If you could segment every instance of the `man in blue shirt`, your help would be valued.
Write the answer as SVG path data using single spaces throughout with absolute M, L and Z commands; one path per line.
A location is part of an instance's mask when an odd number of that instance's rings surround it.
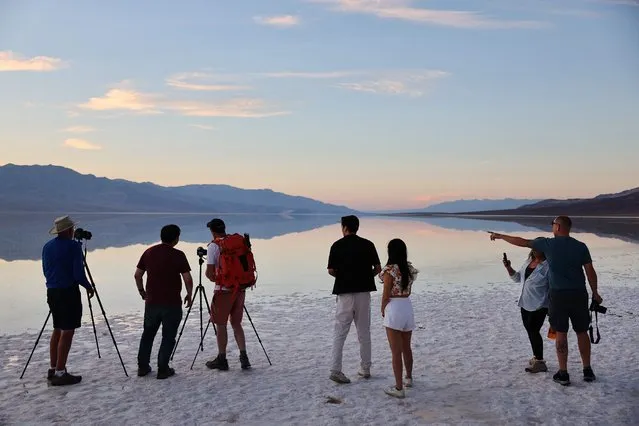
M 51 362 L 47 377 L 52 386 L 60 386 L 78 384 L 83 377 L 69 374 L 66 370 L 66 364 L 75 329 L 81 327 L 82 305 L 79 285 L 85 287 L 89 298 L 93 297 L 94 291 L 85 274 L 81 244 L 73 240 L 75 224 L 67 215 L 56 219 L 53 227 L 48 233 L 58 236 L 45 244 L 42 253 L 43 272 L 46 279 L 47 295 L 47 301 L 53 320 L 54 329 L 50 343 L 50 356 Z
M 548 261 L 550 272 L 549 280 L 550 290 L 550 299 L 549 318 L 550 324 L 556 332 L 556 348 L 560 370 L 553 376 L 553 380 L 565 386 L 571 384 L 567 370 L 568 346 L 567 336 L 569 319 L 577 336 L 579 349 L 583 364 L 584 381 L 593 382 L 596 378 L 590 364 L 591 346 L 587 332 L 590 325 L 590 318 L 585 276 L 587 277 L 592 291 L 592 299 L 597 303 L 601 303 L 602 299 L 598 292 L 598 284 L 597 277 L 588 248 L 584 243 L 575 239 L 570 236 L 572 221 L 568 216 L 559 216 L 553 220 L 552 227 L 554 238 L 539 238 L 531 240 L 491 232 L 491 240 L 500 239 L 519 247 L 528 247 L 544 253 Z

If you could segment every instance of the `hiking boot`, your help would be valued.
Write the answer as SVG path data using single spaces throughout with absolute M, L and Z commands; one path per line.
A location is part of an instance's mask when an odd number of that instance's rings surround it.
M 570 380 L 568 372 L 559 370 L 553 377 L 553 381 L 562 385 L 562 386 L 566 386 L 570 385 Z
M 77 375 L 71 375 L 65 371 L 63 375 L 59 376 L 55 375 L 51 378 L 50 382 L 52 386 L 61 386 L 72 385 L 80 383 L 82 379 L 82 376 Z
M 358 372 L 358 376 L 359 376 L 365 379 L 369 379 L 371 377 L 370 370 L 371 369 L 367 369 L 361 368 Z
M 413 382 L 412 378 L 407 377 L 405 378 L 404 379 L 404 387 L 411 388 L 412 388 L 413 384 Z
M 139 377 L 143 377 L 151 373 L 152 369 L 150 365 L 146 365 L 148 366 L 139 366 L 137 372 L 137 376 Z
M 395 386 L 391 386 L 391 387 L 384 390 L 384 391 L 387 395 L 402 399 L 403 398 L 405 397 L 405 392 L 403 389 L 399 390 Z
M 47 374 L 47 380 L 50 381 L 55 375 L 55 368 L 49 368 Z
M 547 366 L 544 360 L 536 360 L 535 363 L 530 366 L 525 368 L 525 371 L 531 373 L 547 372 L 548 370 Z
M 165 379 L 175 375 L 175 371 L 174 369 L 169 367 L 169 368 L 158 369 L 157 378 L 158 379 Z
M 529 367 L 530 366 L 533 366 L 537 360 L 536 357 L 533 356 L 528 362 Z
M 339 372 L 332 372 L 329 378 L 333 381 L 339 384 L 346 384 L 351 383 L 350 379 L 343 374 L 345 373 Z
M 596 380 L 596 377 L 591 367 L 587 367 L 583 369 L 583 375 L 584 381 L 588 382 L 592 382 Z
M 246 353 L 240 353 L 239 360 L 240 360 L 241 368 L 241 369 L 246 370 L 251 368 L 251 365 L 249 361 L 248 357 Z
M 218 355 L 215 359 L 208 361 L 207 361 L 205 365 L 210 369 L 217 369 L 223 371 L 229 370 L 228 360 L 226 358 L 222 358 Z

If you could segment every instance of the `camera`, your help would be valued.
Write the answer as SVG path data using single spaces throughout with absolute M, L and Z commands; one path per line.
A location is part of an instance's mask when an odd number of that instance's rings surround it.
M 197 254 L 199 257 L 203 257 L 203 256 L 207 255 L 207 250 L 202 247 L 198 247 L 197 250 Z
M 607 308 L 601 305 L 594 300 L 592 300 L 590 307 L 590 311 L 592 311 L 603 314 L 606 314 L 607 310 Z
M 88 231 L 81 228 L 77 228 L 74 233 L 74 239 L 79 240 L 90 240 L 92 237 L 92 233 Z

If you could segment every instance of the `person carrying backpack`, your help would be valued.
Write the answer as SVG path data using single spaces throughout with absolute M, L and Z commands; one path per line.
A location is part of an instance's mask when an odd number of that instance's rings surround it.
M 247 235 L 233 234 L 227 234 L 225 224 L 222 219 L 216 218 L 207 223 L 214 239 L 207 247 L 207 266 L 205 274 L 210 281 L 215 282 L 214 294 L 211 304 L 211 320 L 217 327 L 217 333 L 218 355 L 212 360 L 206 362 L 207 368 L 225 371 L 229 369 L 226 351 L 228 340 L 227 325 L 229 318 L 240 353 L 239 357 L 241 368 L 245 370 L 251 368 L 246 349 L 245 335 L 242 326 L 245 297 L 245 290 L 256 283 L 255 265 Z

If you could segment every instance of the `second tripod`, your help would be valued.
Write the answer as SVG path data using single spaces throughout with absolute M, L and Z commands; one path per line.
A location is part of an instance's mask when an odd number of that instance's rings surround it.
M 197 254 L 199 258 L 198 262 L 199 264 L 199 282 L 193 295 L 191 305 L 188 310 L 183 323 L 171 356 L 171 361 L 173 359 L 191 311 L 196 298 L 199 296 L 200 331 L 200 343 L 198 351 L 204 351 L 203 344 L 204 331 L 203 322 L 203 301 L 206 305 L 208 314 L 210 319 L 210 307 L 204 286 L 202 284 L 202 266 L 204 262 L 203 257 L 206 252 L 198 250 Z M 217 335 L 217 331 L 214 324 L 214 327 L 215 334 Z

